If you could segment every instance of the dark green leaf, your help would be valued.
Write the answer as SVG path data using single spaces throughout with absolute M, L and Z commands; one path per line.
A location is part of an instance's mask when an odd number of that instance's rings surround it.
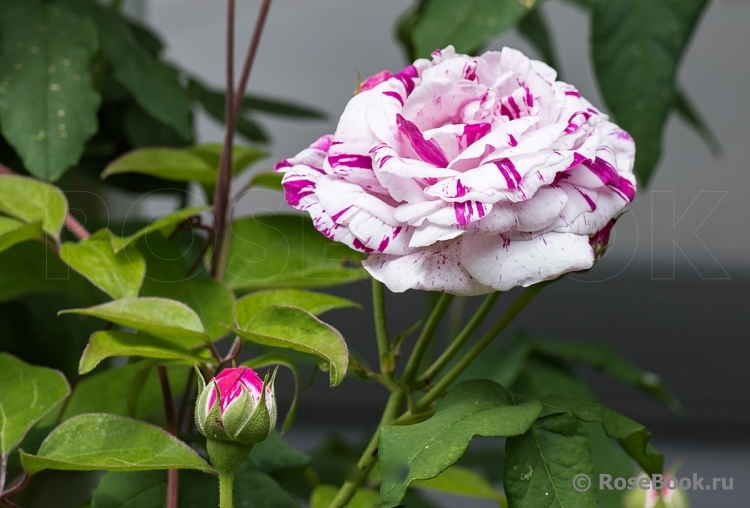
M 135 148 L 152 147 L 156 146 L 165 147 L 181 147 L 186 144 L 185 140 L 171 127 L 161 122 L 147 113 L 136 102 L 131 102 L 124 107 L 122 123 L 122 130 L 131 146 Z M 125 99 L 129 98 L 127 91 L 123 88 Z M 105 96 L 105 103 L 109 97 Z
M 618 444 L 614 442 L 608 437 L 599 423 L 582 422 L 589 435 L 594 474 L 592 479 L 600 478 L 600 474 L 608 474 L 615 478 L 630 478 L 636 469 L 634 463 Z M 618 490 L 600 489 L 598 482 L 594 481 L 592 488 L 596 488 L 598 492 L 598 499 L 600 508 L 622 508 L 622 502 L 623 492 Z
M 109 230 L 104 229 L 79 242 L 67 242 L 62 245 L 59 255 L 63 261 L 97 287 L 115 299 L 136 297 L 143 282 L 146 270 L 145 260 L 134 246 L 129 247 L 117 252 L 112 248 L 113 236 Z
M 596 492 L 593 488 L 580 492 L 574 488 L 574 478 L 585 474 L 593 483 L 593 469 L 588 436 L 585 429 L 577 419 L 569 414 L 557 414 L 541 418 L 535 422 L 527 432 L 520 436 L 508 439 L 506 443 L 506 458 L 504 480 L 504 485 L 509 505 L 518 508 L 537 508 L 541 506 L 559 508 L 597 508 Z
M 120 173 L 138 173 L 153 176 L 172 181 L 178 181 L 182 182 L 195 181 L 206 184 L 214 184 L 218 174 L 216 168 L 210 166 L 200 157 L 184 150 L 165 148 L 144 148 L 129 152 L 110 163 L 105 169 L 101 176 L 103 178 Z
M 167 492 L 167 471 L 144 471 L 127 473 L 111 472 L 104 474 L 92 496 L 92 508 L 164 508 Z M 218 482 L 216 478 L 198 471 L 182 470 L 179 474 L 179 493 L 178 504 L 180 508 L 212 508 L 219 505 L 219 497 Z
M 232 223 L 232 234 L 225 280 L 234 290 L 244 290 L 293 287 L 298 288 L 309 288 L 339 285 L 360 280 L 368 276 L 366 271 L 358 265 L 364 255 L 326 238 L 315 229 L 310 218 L 299 215 L 269 215 L 241 218 Z
M 144 287 L 141 296 L 148 297 L 160 297 L 181 302 L 191 308 L 198 315 L 209 338 L 213 340 L 219 339 L 227 333 L 226 326 L 231 325 L 234 321 L 232 312 L 235 304 L 234 296 L 224 283 L 211 279 L 203 279 L 201 280 L 187 280 L 176 282 L 168 282 L 160 284 L 151 283 Z
M 223 92 L 212 91 L 203 84 L 191 78 L 188 88 L 188 92 L 191 98 L 197 101 L 210 116 L 221 122 L 225 122 L 225 98 Z M 269 137 L 262 127 L 252 120 L 244 116 L 240 115 L 237 119 L 237 123 L 236 128 L 238 133 L 253 141 L 264 142 L 269 142 Z
M 235 479 L 234 508 L 300 508 L 299 502 L 288 493 L 269 475 L 253 467 L 247 460 L 240 468 Z
M 0 178 L 0 211 L 27 223 L 41 221 L 43 230 L 53 237 L 57 238 L 63 225 L 68 209 L 67 201 L 64 194 L 56 187 L 27 177 L 2 174 Z
M 193 359 L 198 360 L 200 355 L 193 353 L 170 342 L 146 335 L 121 332 L 109 330 L 102 330 L 93 334 L 81 358 L 79 369 L 79 374 L 85 374 L 91 371 L 103 360 L 107 358 L 121 356 L 134 356 L 157 359 L 178 360 L 188 363 L 192 363 Z
M 527 431 L 541 411 L 541 404 L 535 400 L 517 403 L 512 394 L 500 385 L 488 380 L 475 380 L 462 383 L 451 390 L 447 396 L 437 404 L 434 415 L 430 419 L 418 424 L 402 426 L 388 426 L 381 428 L 379 442 L 380 469 L 383 477 L 381 496 L 387 506 L 395 506 L 403 497 L 409 484 L 414 480 L 434 478 L 457 461 L 465 451 L 474 435 L 507 437 L 520 435 Z
M 413 36 L 417 57 L 428 57 L 435 49 L 442 49 L 452 44 L 458 53 L 471 53 L 499 34 L 512 27 L 526 15 L 527 9 L 517 0 L 465 0 L 458 2 L 454 0 L 432 0 L 427 5 L 422 16 L 414 30 Z
M 91 16 L 97 27 L 103 49 L 114 69 L 115 78 L 128 89 L 141 107 L 159 121 L 171 127 L 185 140 L 190 140 L 192 136 L 190 105 L 185 91 L 180 85 L 177 72 L 150 54 L 138 41 L 123 17 L 109 7 L 85 0 L 63 0 L 63 3 Z
M 289 445 L 280 437 L 278 433 L 274 432 L 265 440 L 253 447 L 248 460 L 252 465 L 267 473 L 278 473 L 283 471 L 296 470 L 306 467 L 310 464 L 311 460 L 310 456 L 297 450 Z
M 592 22 L 592 39 L 594 66 L 603 96 L 619 125 L 634 137 L 637 148 L 635 171 L 641 183 L 646 185 L 660 158 L 662 136 L 667 117 L 675 102 L 676 71 L 696 23 L 708 0 L 608 0 L 594 3 Z
M 310 107 L 280 99 L 276 99 L 248 94 L 243 98 L 242 105 L 242 109 L 261 112 L 284 117 L 312 119 L 326 119 L 325 113 Z
M 271 305 L 264 308 L 251 319 L 243 329 L 232 328 L 232 331 L 244 339 L 263 345 L 290 349 L 318 356 L 329 362 L 329 371 L 331 386 L 335 386 L 341 383 L 345 377 L 348 365 L 348 353 L 346 344 L 340 333 L 335 329 L 319 320 L 311 314 L 299 308 Z
M 248 295 L 237 301 L 234 311 L 235 321 L 240 328 L 245 328 L 252 319 L 261 311 L 270 305 L 276 305 L 298 307 L 316 316 L 335 309 L 352 308 L 362 309 L 360 305 L 347 299 L 326 294 L 294 289 L 282 289 L 256 292 Z
M 546 20 L 539 6 L 530 11 L 521 20 L 518 26 L 520 32 L 537 50 L 540 54 L 543 60 L 550 66 L 558 71 L 558 80 L 560 73 L 560 68 L 555 55 L 554 44 Z
M 720 142 L 687 96 L 685 91 L 678 89 L 675 94 L 675 108 L 677 112 L 699 135 L 715 157 L 721 156 L 724 150 Z
M 183 209 L 165 215 L 154 220 L 147 225 L 134 233 L 124 237 L 112 236 L 112 244 L 115 252 L 118 252 L 149 233 L 156 231 L 161 231 L 168 235 L 172 233 L 177 225 L 188 220 L 192 217 L 210 209 L 211 208 L 207 206 L 202 205 Z
M 542 399 L 542 403 L 547 407 L 572 413 L 577 419 L 588 422 L 600 422 L 608 436 L 619 441 L 624 450 L 649 474 L 662 474 L 664 470 L 663 464 L 664 458 L 649 442 L 651 435 L 644 426 L 595 402 L 584 401 L 562 396 L 552 395 Z
M 202 323 L 198 315 L 186 305 L 179 302 L 162 298 L 145 297 L 121 299 L 90 308 L 65 310 L 60 314 L 78 314 L 92 316 L 123 326 L 135 329 L 166 340 L 187 348 L 199 346 L 211 340 L 206 334 Z
M 277 191 L 282 193 L 284 190 L 281 182 L 284 174 L 273 172 L 264 172 L 255 175 L 252 179 L 249 185 L 252 187 L 259 187 Z
M 25 470 L 31 474 L 46 469 L 82 471 L 100 470 L 113 471 L 140 471 L 166 469 L 194 469 L 206 472 L 213 472 L 212 468 L 195 452 L 187 445 L 160 428 L 140 421 L 103 413 L 81 415 L 67 420 L 53 431 L 42 444 L 37 455 L 31 455 L 21 452 L 21 459 Z
M 575 342 L 563 342 L 548 340 L 533 339 L 530 343 L 534 351 L 570 362 L 583 364 L 601 371 L 605 374 L 627 385 L 632 386 L 651 395 L 661 401 L 677 412 L 681 409 L 679 401 L 665 388 L 660 378 L 654 373 L 644 371 L 636 366 L 607 347 L 599 344 Z
M 91 60 L 98 48 L 96 30 L 91 20 L 69 10 L 64 4 L 45 2 L 41 0 L 6 0 L 0 4 L 0 29 L 4 40 L 0 63 L 0 121 L 3 135 L 24 161 L 24 166 L 35 176 L 52 181 L 57 179 L 80 159 L 86 142 L 98 129 L 97 114 L 101 98 L 92 86 L 89 70 Z
M 35 239 L 40 239 L 43 234 L 41 226 L 41 222 L 34 222 L 26 224 L 16 220 L 0 216 L 0 252 L 1 252 L 19 243 Z
M 0 353 L 0 455 L 6 455 L 16 447 L 30 429 L 70 393 L 70 388 L 64 376 L 59 371 L 27 364 L 6 353 Z

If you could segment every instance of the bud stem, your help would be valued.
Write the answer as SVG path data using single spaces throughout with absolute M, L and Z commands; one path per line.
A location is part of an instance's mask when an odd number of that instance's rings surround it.
M 220 474 L 219 478 L 220 500 L 220 508 L 233 508 L 233 492 L 234 474 Z

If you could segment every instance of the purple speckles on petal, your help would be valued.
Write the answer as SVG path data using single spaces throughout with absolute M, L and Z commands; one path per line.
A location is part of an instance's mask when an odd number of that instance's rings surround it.
M 466 195 L 468 189 L 464 186 L 460 180 L 456 180 L 456 188 L 455 197 L 462 197 Z
M 505 104 L 501 104 L 500 111 L 501 115 L 505 116 L 509 119 L 514 119 L 515 117 L 508 108 Z
M 628 180 L 624 178 L 620 178 L 616 188 L 625 195 L 629 201 L 633 201 L 635 197 L 635 189 L 632 183 Z
M 476 74 L 476 69 L 477 65 L 475 61 L 466 65 L 464 69 L 464 78 L 471 81 L 475 81 L 477 77 Z
M 393 76 L 394 78 L 399 80 L 404 86 L 407 94 L 407 96 L 411 94 L 416 86 L 414 80 L 414 79 L 418 77 L 418 72 L 416 68 L 412 65 L 405 68 L 398 73 Z
M 574 186 L 581 196 L 585 199 L 589 206 L 591 210 L 592 211 L 596 211 L 597 207 L 595 203 L 591 198 L 591 197 L 582 191 L 578 188 Z
M 581 98 L 581 94 L 576 90 L 569 90 L 565 92 L 566 97 L 567 96 L 570 96 L 578 98 Z
M 379 162 L 379 168 L 381 168 L 382 169 L 385 164 L 391 159 L 394 157 L 390 155 L 385 155 L 387 156 L 382 157 Z
M 373 252 L 373 249 L 369 248 L 362 243 L 358 238 L 355 238 L 352 243 L 353 247 L 363 252 L 369 253 Z
M 396 227 L 394 230 L 393 234 L 393 238 L 396 239 L 402 230 L 404 228 L 400 227 Z
M 292 206 L 294 207 L 298 206 L 301 199 L 314 193 L 315 186 L 314 182 L 307 180 L 291 180 L 283 183 L 286 201 Z
M 407 120 L 401 115 L 397 113 L 397 124 L 400 133 L 406 137 L 417 154 L 423 161 L 431 163 L 439 167 L 446 168 L 449 162 L 444 154 L 437 144 L 431 140 L 425 140 L 423 134 L 415 124 Z
M 491 124 L 482 122 L 484 123 L 469 124 L 465 124 L 463 134 L 466 143 L 466 147 L 470 146 L 483 137 L 488 134 L 491 130 Z
M 515 147 L 519 144 L 518 143 L 516 139 L 512 134 L 508 134 L 509 138 L 509 143 L 511 147 Z
M 398 92 L 394 91 L 385 91 L 387 92 L 383 92 L 383 95 L 394 98 L 403 106 L 404 104 L 404 100 L 402 96 Z
M 507 99 L 509 104 L 517 116 L 520 116 L 520 109 L 517 104 L 515 100 L 511 95 Z
M 366 79 L 360 86 L 360 93 L 371 89 L 390 78 L 393 74 L 388 70 L 384 70 Z
M 320 138 L 313 143 L 310 147 L 314 149 L 320 150 L 327 153 L 330 149 L 333 143 L 332 135 L 325 135 Z
M 329 156 L 328 160 L 332 168 L 343 167 L 366 169 L 372 169 L 372 161 L 370 156 L 358 154 L 338 154 Z
M 507 251 L 510 249 L 511 241 L 511 240 L 501 235 L 501 236 L 503 239 L 503 243 L 502 248 Z
M 379 253 L 380 252 L 384 252 L 386 248 L 387 248 L 390 240 L 388 237 L 385 237 L 381 242 L 378 248 Z
M 534 104 L 534 98 L 529 87 L 527 86 L 523 86 L 526 91 L 526 103 L 528 108 L 533 108 Z
M 514 165 L 510 160 L 506 158 L 499 161 L 493 162 L 497 167 L 505 179 L 509 189 L 513 190 L 517 188 L 518 184 L 521 180 L 521 176 L 516 169 Z

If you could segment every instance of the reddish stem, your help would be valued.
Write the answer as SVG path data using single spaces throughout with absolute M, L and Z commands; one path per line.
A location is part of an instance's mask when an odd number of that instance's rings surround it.
M 174 404 L 165 366 L 158 366 L 157 369 L 162 389 L 165 406 L 165 412 L 167 423 L 167 429 L 170 434 L 176 435 L 177 429 L 175 417 Z M 179 486 L 179 478 L 177 470 L 168 470 L 168 479 L 167 508 L 178 508 Z

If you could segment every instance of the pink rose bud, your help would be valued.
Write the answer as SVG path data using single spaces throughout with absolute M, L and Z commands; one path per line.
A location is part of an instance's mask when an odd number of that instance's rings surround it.
M 266 384 L 253 370 L 247 367 L 226 368 L 200 390 L 195 413 L 197 427 L 203 435 L 210 439 L 233 442 L 250 445 L 263 441 L 275 427 L 277 415 L 273 378 Z M 199 376 L 201 383 L 203 378 Z
M 643 490 L 639 488 L 629 492 L 622 501 L 625 508 L 689 508 L 689 503 L 688 496 L 683 490 L 679 488 L 677 479 L 671 473 L 664 473 L 663 479 L 662 488 L 658 490 L 653 488 L 647 490 Z M 638 478 L 639 481 L 649 479 L 643 472 Z

